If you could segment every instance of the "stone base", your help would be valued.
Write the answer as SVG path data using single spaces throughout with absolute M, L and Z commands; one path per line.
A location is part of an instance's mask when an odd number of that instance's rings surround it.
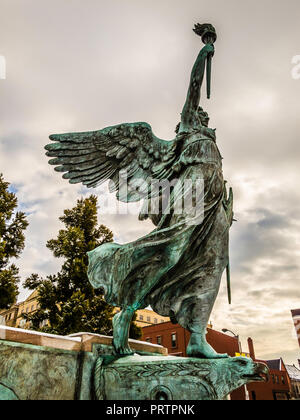
M 0 400 L 90 400 L 94 399 L 93 381 L 92 381 L 95 365 L 99 355 L 113 355 L 112 337 L 86 333 L 81 333 L 68 337 L 40 333 L 32 331 L 0 326 Z M 130 346 L 138 353 L 143 355 L 160 356 L 167 355 L 167 350 L 161 346 L 134 340 L 130 340 Z
M 121 358 L 116 355 L 111 344 L 112 338 L 93 334 L 81 333 L 71 337 L 62 337 L 0 326 L 0 400 L 90 400 L 94 399 L 111 401 L 120 400 L 221 400 L 234 390 L 245 384 L 254 380 L 261 380 L 259 374 L 267 372 L 266 367 L 245 358 L 233 358 L 214 360 L 205 360 L 167 356 L 167 350 L 162 347 L 148 343 L 130 340 L 130 345 L 137 354 Z

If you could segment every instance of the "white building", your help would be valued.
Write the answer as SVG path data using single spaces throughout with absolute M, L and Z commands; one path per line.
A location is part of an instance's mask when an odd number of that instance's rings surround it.
M 300 370 L 294 365 L 286 365 L 287 370 L 291 381 L 292 389 L 292 397 L 295 399 L 300 400 Z

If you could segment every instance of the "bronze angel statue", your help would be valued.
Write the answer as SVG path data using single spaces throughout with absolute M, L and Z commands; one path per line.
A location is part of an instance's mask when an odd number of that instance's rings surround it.
M 123 124 L 91 132 L 51 135 L 52 144 L 46 146 L 48 156 L 52 157 L 49 163 L 56 166 L 55 170 L 64 173 L 63 177 L 73 184 L 81 183 L 90 188 L 111 179 L 110 191 L 116 191 L 117 199 L 123 202 L 145 201 L 139 219 L 150 218 L 155 226 L 154 230 L 148 235 L 128 244 L 106 243 L 89 253 L 89 279 L 94 288 L 101 289 L 107 302 L 122 309 L 113 318 L 113 344 L 118 355 L 132 354 L 128 341 L 129 325 L 136 310 L 151 306 L 153 310 L 162 316 L 169 316 L 174 323 L 178 323 L 190 332 L 191 336 L 187 351 L 189 356 L 209 359 L 227 357 L 216 353 L 206 340 L 206 328 L 218 293 L 222 275 L 225 269 L 229 267 L 228 246 L 229 230 L 233 220 L 232 203 L 232 190 L 228 198 L 222 172 L 222 159 L 216 143 L 215 130 L 208 127 L 209 115 L 198 106 L 207 63 L 208 89 L 210 85 L 210 69 L 216 37 L 215 29 L 210 24 L 198 25 L 194 29 L 206 45 L 201 49 L 193 68 L 186 100 L 174 141 L 164 141 L 154 135 L 150 126 L 144 122 Z M 203 216 L 198 223 L 191 223 L 189 213 L 174 211 L 181 197 L 180 190 L 185 180 L 191 180 L 191 193 L 193 198 L 194 191 L 193 186 L 199 178 L 203 179 Z M 150 203 L 153 199 L 161 203 L 164 193 L 163 187 L 154 198 L 150 187 L 152 179 L 160 181 L 180 180 L 180 187 L 175 186 L 170 192 L 168 213 L 161 209 L 151 212 Z

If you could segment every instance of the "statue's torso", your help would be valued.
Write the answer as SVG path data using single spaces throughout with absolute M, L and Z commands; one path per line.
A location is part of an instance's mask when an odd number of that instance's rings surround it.
M 204 209 L 223 195 L 224 186 L 224 182 L 222 170 L 222 157 L 218 149 L 216 142 L 215 130 L 204 127 L 201 127 L 196 130 L 192 130 L 189 132 L 182 133 L 177 137 L 177 141 L 181 142 L 180 151 L 176 160 L 172 166 L 172 177 L 168 180 L 174 183 L 179 181 L 180 186 L 176 185 L 174 194 L 174 199 L 171 203 L 170 212 L 174 215 L 170 218 L 164 216 L 162 211 L 162 202 L 167 202 L 170 189 L 165 190 L 162 194 L 166 194 L 162 200 L 162 195 L 156 198 L 151 197 L 151 208 L 156 210 L 154 213 L 148 210 L 148 216 L 156 226 L 161 225 L 171 225 L 175 224 L 184 217 L 184 213 L 180 215 L 173 214 L 176 198 L 176 189 L 184 188 L 189 182 L 193 185 L 194 191 L 198 191 L 199 185 L 203 187 L 204 191 Z M 150 209 L 150 199 L 146 206 Z M 177 194 L 177 199 L 181 200 L 181 198 Z M 157 211 L 158 207 L 161 211 Z
M 215 130 L 205 127 L 199 127 L 199 128 L 186 133 L 182 141 L 182 150 L 180 156 L 180 161 L 185 165 L 201 163 L 204 164 L 214 164 L 219 167 L 222 168 L 222 158 L 217 146 L 216 141 L 216 137 Z

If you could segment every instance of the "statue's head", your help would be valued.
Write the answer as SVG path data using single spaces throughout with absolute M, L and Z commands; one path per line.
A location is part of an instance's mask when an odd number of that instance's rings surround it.
M 210 118 L 209 119 L 208 113 L 204 111 L 202 107 L 198 107 L 198 115 L 202 126 L 208 127 Z
M 199 125 L 200 122 L 200 126 L 208 127 L 210 118 L 209 119 L 208 113 L 204 111 L 202 107 L 198 107 L 197 111 L 195 114 L 195 125 Z M 175 133 L 178 134 L 180 129 L 180 123 L 178 123 L 175 130 Z
M 262 363 L 254 362 L 251 358 L 239 357 L 230 358 L 225 361 L 222 366 L 225 370 L 226 368 L 228 382 L 236 387 L 244 385 L 253 382 L 267 382 L 269 378 L 269 371 L 268 366 Z

